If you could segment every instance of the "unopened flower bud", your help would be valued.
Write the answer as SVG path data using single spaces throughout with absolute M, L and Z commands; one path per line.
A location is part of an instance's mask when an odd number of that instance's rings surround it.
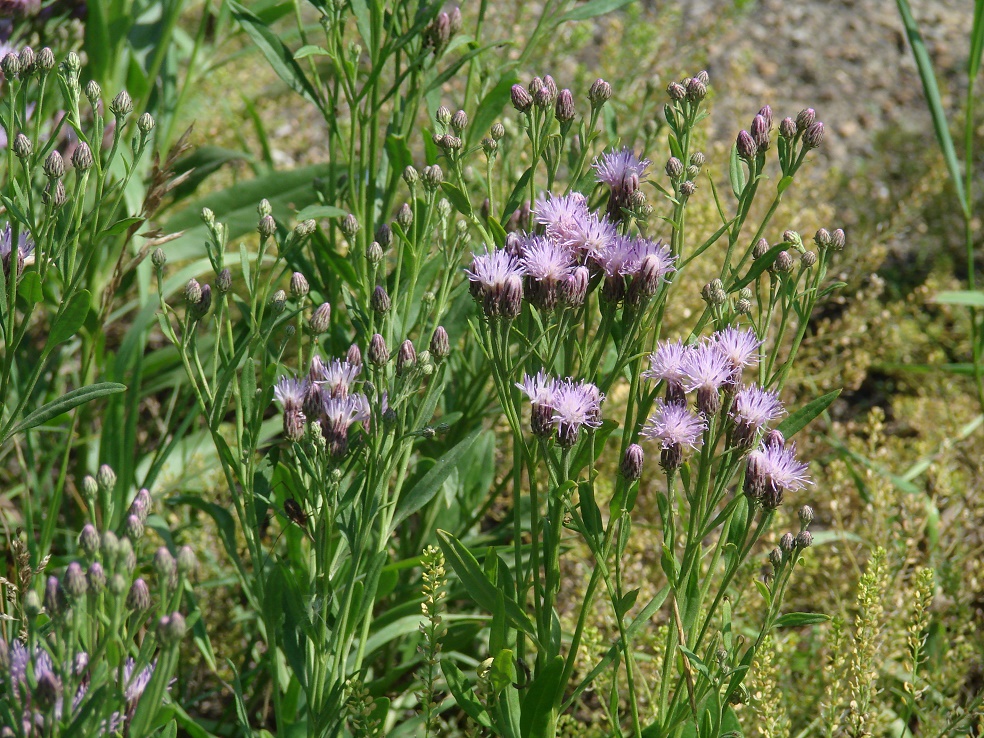
M 770 243 L 764 238 L 760 238 L 756 243 L 752 253 L 753 259 L 758 259 L 763 257 L 770 249 Z
M 20 133 L 15 136 L 13 147 L 14 152 L 17 157 L 22 160 L 28 159 L 31 155 L 33 151 L 33 143 L 22 133 Z
M 291 296 L 295 299 L 303 298 L 305 296 L 309 293 L 310 289 L 309 283 L 303 274 L 299 272 L 294 272 L 291 277 L 289 285 Z
M 365 250 L 366 261 L 372 266 L 376 266 L 381 263 L 384 257 L 383 249 L 379 243 L 373 240 Z
M 829 247 L 832 243 L 831 235 L 828 230 L 824 228 L 819 228 L 814 237 L 814 241 L 818 247 L 823 248 Z
M 746 315 L 750 314 L 752 308 L 752 304 L 750 300 L 745 298 L 740 298 L 735 303 L 735 312 L 740 315 Z
M 450 126 L 455 132 L 460 134 L 468 125 L 468 116 L 464 110 L 458 110 L 450 119 Z
M 384 315 L 389 312 L 391 305 L 391 300 L 385 289 L 381 286 L 377 286 L 370 297 L 370 307 L 377 315 Z
M 101 541 L 101 549 L 102 557 L 109 561 L 114 561 L 119 551 L 119 538 L 111 531 L 107 531 L 102 534 Z
M 297 238 L 301 239 L 311 235 L 317 229 L 317 222 L 313 219 L 307 219 L 295 225 L 293 233 Z
M 185 545 L 179 549 L 176 561 L 177 570 L 180 574 L 185 575 L 193 573 L 197 566 L 197 558 L 193 549 L 189 546 Z
M 816 116 L 815 110 L 811 108 L 806 108 L 798 113 L 795 122 L 798 131 L 805 132 L 815 122 Z
M 154 556 L 153 563 L 154 570 L 158 577 L 160 582 L 165 582 L 170 586 L 176 576 L 177 570 L 177 562 L 166 546 L 162 546 L 157 549 Z
M 414 188 L 419 180 L 419 173 L 417 169 L 411 165 L 404 168 L 403 177 L 406 184 L 412 189 Z
M 114 573 L 109 579 L 107 583 L 107 588 L 110 593 L 116 597 L 119 597 L 126 593 L 128 587 L 126 578 L 121 573 Z
M 346 361 L 352 366 L 361 366 L 363 362 L 362 359 L 362 355 L 358 345 L 353 343 L 349 348 L 346 355 Z
M 680 82 L 672 82 L 667 87 L 666 91 L 671 100 L 676 101 L 682 101 L 686 96 L 686 89 Z
M 287 301 L 287 293 L 283 290 L 276 290 L 271 297 L 271 305 L 275 313 L 278 314 L 285 310 Z
M 90 104 L 95 107 L 101 99 L 102 91 L 100 86 L 96 80 L 90 80 L 84 89 L 84 93 Z
M 194 306 L 201 302 L 202 296 L 202 289 L 200 284 L 196 279 L 192 278 L 187 282 L 184 293 L 186 301 L 190 306 Z
M 448 14 L 449 19 L 448 26 L 450 35 L 453 36 L 462 30 L 462 15 L 459 7 L 455 6 Z
M 11 80 L 17 79 L 21 71 L 19 56 L 15 53 L 11 52 L 6 54 L 0 62 L 0 69 L 6 79 Z
M 150 113 L 145 112 L 137 119 L 137 127 L 142 133 L 147 134 L 155 127 L 156 123 L 154 119 Z
M 107 464 L 104 464 L 99 467 L 96 478 L 100 489 L 105 495 L 113 490 L 117 480 L 117 476 L 111 467 Z
M 259 220 L 257 226 L 257 230 L 262 238 L 269 238 L 275 235 L 277 229 L 276 222 L 272 215 L 267 214 L 262 216 Z
M 110 110 L 119 121 L 131 113 L 133 108 L 131 98 L 127 92 L 123 90 L 116 96 L 110 104 Z
M 761 115 L 756 115 L 752 122 L 750 133 L 755 143 L 758 153 L 762 153 L 768 150 L 770 146 L 769 126 L 765 118 Z
M 533 97 L 521 84 L 515 84 L 511 89 L 511 101 L 515 109 L 523 114 L 529 111 L 533 104 Z
M 93 156 L 90 147 L 84 142 L 79 142 L 73 155 L 71 160 L 74 167 L 81 172 L 86 172 L 94 165 Z
M 587 267 L 581 266 L 577 266 L 560 284 L 560 296 L 566 304 L 572 307 L 579 307 L 584 304 L 590 279 L 590 273 Z
M 771 564 L 776 572 L 782 567 L 783 559 L 783 555 L 782 550 L 778 548 L 775 548 L 770 551 L 769 558 Z
M 42 611 L 42 604 L 40 596 L 34 589 L 30 589 L 25 594 L 23 602 L 23 609 L 26 616 L 32 619 L 37 617 Z
M 791 533 L 787 532 L 781 536 L 779 544 L 780 549 L 785 553 L 791 552 L 794 546 L 794 538 Z
M 737 152 L 739 157 L 747 161 L 751 161 L 755 158 L 757 151 L 757 146 L 751 134 L 745 130 L 741 130 L 738 135 L 736 141 Z
M 42 202 L 46 205 L 50 205 L 56 209 L 63 207 L 67 201 L 67 193 L 64 184 L 61 180 L 51 180 L 45 187 L 42 193 Z M 54 186 L 51 185 L 54 181 Z
M 223 268 L 216 277 L 216 288 L 219 294 L 222 295 L 226 294 L 232 289 L 232 276 L 230 268 Z
M 435 119 L 440 125 L 445 127 L 448 126 L 452 118 L 452 114 L 449 108 L 442 105 L 437 110 L 435 114 Z
M 163 269 L 167 261 L 167 255 L 161 247 L 156 247 L 151 255 L 151 263 L 158 269 Z
M 691 102 L 698 102 L 702 100 L 706 97 L 707 91 L 706 84 L 701 81 L 698 77 L 691 78 L 686 86 L 686 93 L 687 99 Z
M 697 186 L 692 180 L 685 180 L 680 185 L 679 190 L 680 194 L 683 198 L 687 198 L 691 196 L 696 192 Z
M 590 86 L 588 94 L 588 98 L 593 108 L 601 108 L 612 96 L 612 89 L 610 84 L 604 80 L 599 78 Z
M 411 341 L 408 339 L 401 344 L 397 357 L 396 364 L 396 370 L 398 375 L 402 375 L 415 366 L 417 362 L 416 352 Z
M 809 505 L 803 505 L 798 511 L 798 516 L 802 529 L 808 528 L 815 518 L 814 510 Z
M 635 481 L 641 478 L 644 461 L 644 450 L 637 444 L 631 444 L 626 450 L 621 463 L 620 470 L 623 476 L 629 481 Z
M 783 250 L 778 253 L 772 266 L 772 270 L 779 273 L 785 273 L 789 272 L 793 269 L 794 265 L 793 257 L 785 250 Z
M 144 524 L 137 515 L 129 515 L 125 520 L 123 529 L 124 533 L 132 542 L 140 539 L 144 532 Z
M 812 124 L 805 132 L 803 138 L 804 146 L 808 149 L 814 149 L 819 148 L 822 143 L 824 135 L 824 124 L 818 121 Z
M 763 439 L 763 442 L 767 447 L 780 448 L 784 447 L 785 443 L 785 439 L 782 433 L 776 429 L 772 429 L 767 431 Z
M 770 105 L 765 105 L 759 111 L 757 115 L 762 117 L 766 124 L 768 130 L 772 130 L 773 120 L 773 112 Z
M 438 326 L 435 330 L 430 343 L 430 351 L 435 356 L 438 361 L 442 360 L 450 354 L 450 346 L 449 337 L 446 331 L 442 326 Z
M 389 248 L 392 242 L 392 229 L 388 224 L 384 223 L 377 228 L 375 235 L 375 241 L 380 247 L 384 251 Z
M 100 543 L 100 537 L 96 529 L 91 523 L 87 523 L 83 528 L 79 536 L 79 547 L 87 556 L 91 558 L 99 551 Z
M 309 326 L 312 334 L 319 335 L 327 332 L 330 326 L 331 307 L 329 303 L 325 302 L 318 306 L 313 313 L 309 322 Z
M 371 364 L 377 367 L 381 367 L 388 363 L 390 356 L 389 350 L 382 335 L 376 333 L 371 337 L 368 350 L 368 359 Z
M 482 138 L 481 144 L 483 151 L 488 158 L 492 156 L 498 151 L 498 143 L 495 139 L 488 137 Z
M 801 549 L 809 548 L 813 542 L 813 536 L 809 530 L 801 530 L 795 538 L 795 544 L 796 548 Z
M 791 117 L 786 117 L 779 123 L 779 133 L 781 137 L 787 140 L 790 140 L 795 137 L 797 130 L 796 122 Z
M 665 169 L 667 175 L 674 179 L 681 177 L 685 170 L 683 163 L 677 157 L 670 157 L 666 164 Z
M 66 605 L 65 594 L 62 586 L 56 576 L 49 576 L 46 582 L 44 597 L 44 606 L 50 617 L 56 617 L 64 612 Z
M 503 124 L 498 122 L 491 126 L 490 130 L 490 134 L 491 138 L 497 141 L 501 140 L 505 135 L 505 128 Z
M 396 221 L 405 231 L 409 229 L 413 222 L 413 211 L 408 203 L 404 203 L 397 213 Z
M 442 198 L 437 204 L 437 209 L 439 217 L 443 220 L 447 220 L 450 216 L 452 212 L 452 207 L 447 198 Z
M 686 168 L 686 174 L 687 178 L 691 180 L 696 179 L 700 172 L 700 168 L 693 165 L 691 165 Z
M 801 263 L 805 268 L 812 268 L 818 262 L 818 258 L 815 252 L 807 250 L 802 253 L 800 257 Z
M 555 115 L 558 121 L 562 123 L 571 122 L 574 118 L 576 113 L 572 92 L 568 89 L 563 89 L 558 94 L 555 106 Z
M 53 150 L 46 159 L 43 165 L 43 169 L 46 176 L 51 180 L 60 179 L 65 174 L 65 166 L 64 161 L 61 155 L 57 150 Z
M 151 598 L 148 586 L 145 580 L 141 578 L 137 578 L 132 584 L 126 599 L 126 607 L 131 610 L 137 612 L 144 612 L 150 609 L 151 605 Z
M 432 191 L 436 190 L 440 186 L 443 181 L 443 172 L 440 166 L 435 164 L 424 169 L 422 173 L 422 179 L 425 189 Z
M 36 55 L 35 64 L 36 69 L 43 73 L 46 73 L 53 69 L 56 63 L 54 55 L 51 49 L 47 47 L 43 47 Z
M 184 637 L 187 631 L 187 625 L 184 617 L 180 612 L 175 612 L 168 616 L 163 617 L 159 620 L 158 627 L 158 636 L 162 643 L 166 645 L 174 645 L 180 642 Z
M 841 229 L 837 228 L 831 234 L 831 248 L 835 251 L 841 251 L 845 248 L 846 240 L 845 232 Z
M 796 247 L 802 248 L 802 239 L 799 233 L 791 229 L 786 229 L 783 233 L 783 241 Z
M 100 594 L 106 587 L 107 583 L 107 579 L 105 571 L 102 565 L 99 561 L 95 561 L 90 564 L 86 573 L 87 584 L 90 592 L 94 595 Z
M 690 165 L 698 168 L 702 167 L 706 163 L 706 157 L 702 152 L 698 151 L 691 154 L 690 159 Z
M 87 590 L 87 583 L 85 574 L 78 562 L 73 561 L 68 565 L 64 576 L 63 587 L 68 596 L 73 599 L 78 599 L 84 596 Z

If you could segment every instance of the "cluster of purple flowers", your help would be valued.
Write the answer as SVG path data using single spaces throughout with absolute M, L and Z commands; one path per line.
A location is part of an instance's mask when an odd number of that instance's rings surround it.
M 741 386 L 743 368 L 757 365 L 761 343 L 752 330 L 729 327 L 693 345 L 685 345 L 680 341 L 661 341 L 650 358 L 650 368 L 643 375 L 665 383 L 665 399 L 658 399 L 653 413 L 641 430 L 641 436 L 661 443 L 661 465 L 669 471 L 682 465 L 685 450 L 700 447 L 710 418 L 722 410 L 721 389 L 731 398 L 728 414 L 732 425 L 731 439 L 734 446 L 747 451 L 753 448 L 760 431 L 783 414 L 784 410 L 777 393 L 754 385 Z M 745 493 L 768 509 L 781 504 L 783 491 L 800 489 L 809 481 L 806 475 L 807 465 L 795 459 L 795 445 L 787 447 L 780 432 L 768 431 L 758 447 L 749 454 L 745 480 Z M 697 415 L 687 407 L 687 395 L 696 391 Z
M 67 664 L 60 670 L 55 669 L 49 653 L 38 645 L 31 654 L 27 646 L 18 641 L 7 644 L 0 640 L 0 647 L 9 665 L 7 675 L 0 674 L 0 681 L 8 680 L 7 688 L 14 705 L 21 712 L 21 728 L 23 736 L 45 735 L 46 716 L 51 715 L 58 722 L 65 716 L 63 677 L 68 676 L 81 683 L 72 700 L 70 715 L 77 716 L 88 695 L 89 690 L 86 672 L 89 666 L 89 655 L 83 651 L 77 654 L 71 664 Z M 123 695 L 126 704 L 123 712 L 116 710 L 99 725 L 95 736 L 110 736 L 122 733 L 126 724 L 133 716 L 138 703 L 153 675 L 156 663 L 151 663 L 138 671 L 133 657 L 127 657 L 122 668 Z
M 511 234 L 504 248 L 473 255 L 472 267 L 466 270 L 472 295 L 481 304 L 487 316 L 513 318 L 521 312 L 523 297 L 543 312 L 551 312 L 561 304 L 575 307 L 582 305 L 591 285 L 604 280 L 603 296 L 612 303 L 624 301 L 636 306 L 655 295 L 674 268 L 675 258 L 667 245 L 644 238 L 620 235 L 613 217 L 590 212 L 584 195 L 575 192 L 563 196 L 543 195 L 536 201 L 532 216 L 537 232 L 533 234 Z M 629 150 L 603 156 L 596 166 L 600 181 L 609 183 L 613 193 L 635 192 L 649 162 L 637 160 Z
M 583 381 L 576 381 L 571 378 L 559 379 L 548 375 L 541 370 L 535 376 L 525 375 L 523 381 L 515 385 L 526 394 L 532 404 L 531 423 L 533 433 L 539 437 L 548 438 L 555 435 L 559 445 L 567 449 L 576 443 L 581 427 L 596 428 L 601 425 L 601 403 L 606 399 L 594 384 Z
M 275 398 L 283 408 L 284 435 L 291 441 L 298 441 L 303 437 L 305 423 L 309 420 L 319 423 L 329 453 L 337 458 L 347 454 L 349 429 L 356 421 L 367 425 L 371 416 L 369 402 L 364 394 L 350 391 L 362 369 L 361 364 L 335 359 L 326 365 L 318 355 L 312 359 L 307 377 L 300 378 L 281 377 L 274 389 Z

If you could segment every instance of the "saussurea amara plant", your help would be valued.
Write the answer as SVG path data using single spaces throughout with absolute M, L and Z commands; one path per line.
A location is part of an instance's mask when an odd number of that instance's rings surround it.
M 118 286 L 147 252 L 134 247 L 133 236 L 144 218 L 136 215 L 124 197 L 139 160 L 147 153 L 154 119 L 146 113 L 136 118 L 128 93 L 120 91 L 106 107 L 98 83 L 81 84 L 82 67 L 78 56 L 71 52 L 57 68 L 52 49 L 26 49 L 5 55 L 0 63 L 4 75 L 0 107 L 0 122 L 10 142 L 0 154 L 0 196 L 5 224 L 0 238 L 2 277 L 0 281 L 0 457 L 17 460 L 25 486 L 40 492 L 45 515 L 35 518 L 34 504 L 22 505 L 32 563 L 35 567 L 51 547 L 63 497 L 74 464 L 75 432 L 86 403 L 127 389 L 120 381 L 96 381 L 103 374 L 104 326 L 113 308 Z M 68 433 L 60 444 L 43 444 L 32 430 L 72 411 Z M 119 524 L 119 518 L 100 521 L 109 527 Z M 141 213 L 149 214 L 146 201 Z
M 479 432 L 436 446 L 445 452 L 433 465 L 422 465 L 430 456 L 430 445 L 447 427 L 430 425 L 448 381 L 449 334 L 441 326 L 469 239 L 467 228 L 452 224 L 450 203 L 439 199 L 440 167 L 431 167 L 419 179 L 409 174 L 416 207 L 402 206 L 393 225 L 380 228 L 362 259 L 373 288 L 365 297 L 350 291 L 336 311 L 324 298 L 327 288 L 311 285 L 303 274 L 287 266 L 303 258 L 304 244 L 318 226 L 312 219 L 287 230 L 274 219 L 265 200 L 259 207 L 259 246 L 254 254 L 241 245 L 236 279 L 227 265 L 225 230 L 209 211 L 202 214 L 211 234 L 206 249 L 214 270 L 214 285 L 188 281 L 183 309 L 162 304 L 161 327 L 177 348 L 222 464 L 247 552 L 242 555 L 235 531 L 226 529 L 223 540 L 267 647 L 261 668 L 242 679 L 250 706 L 268 688 L 273 691 L 273 717 L 261 712 L 257 719 L 280 727 L 301 721 L 310 736 L 339 735 L 360 685 L 355 681 L 401 631 L 373 632 L 377 603 L 393 591 L 399 571 L 420 557 L 421 539 L 434 540 L 423 523 L 418 534 L 404 533 L 409 516 L 433 517 L 435 497 Z M 403 546 L 414 550 L 413 559 L 397 568 L 390 566 L 397 530 Z M 340 226 L 353 242 L 361 227 L 353 215 Z M 166 256 L 161 249 L 152 255 L 162 286 Z M 282 423 L 267 417 L 274 401 L 283 409 Z M 266 530 L 274 517 L 282 532 L 271 541 Z M 410 287 L 390 295 L 384 283 Z M 353 330 L 340 326 L 339 312 L 355 325 Z M 419 609 L 411 594 L 396 599 Z M 270 446 L 282 429 L 283 445 Z
M 20 538 L 11 540 L 16 569 L 12 580 L 0 579 L 5 590 L 0 631 L 0 720 L 3 735 L 17 738 L 127 735 L 141 738 L 156 734 L 170 718 L 164 705 L 177 664 L 179 644 L 195 618 L 186 619 L 179 611 L 189 575 L 196 565 L 194 553 L 187 546 L 174 554 L 164 546 L 151 557 L 143 555 L 142 541 L 153 501 L 147 489 L 139 490 L 122 511 L 123 523 L 113 528 L 99 522 L 111 516 L 96 513 L 116 488 L 116 474 L 105 464 L 95 477 L 87 476 L 82 484 L 90 518 L 78 535 L 79 560 L 70 560 L 60 576 L 43 576 L 48 560 L 32 566 L 29 550 Z
M 665 114 L 671 151 L 665 164 L 666 186 L 649 178 L 651 163 L 626 148 L 604 151 L 584 173 L 599 111 L 611 95 L 611 86 L 599 79 L 588 93 L 590 112 L 577 122 L 573 95 L 545 77 L 511 90 L 528 137 L 527 171 L 501 210 L 494 204 L 494 167 L 503 131 L 500 126 L 484 143 L 489 195 L 479 225 L 492 236 L 466 272 L 480 311 L 472 326 L 488 357 L 499 403 L 511 432 L 513 541 L 489 550 L 482 566 L 466 544 L 449 533 L 438 533 L 444 555 L 470 597 L 491 615 L 486 659 L 471 680 L 451 658 L 441 661 L 449 688 L 461 709 L 485 729 L 502 736 L 554 736 L 558 719 L 605 670 L 611 672 L 611 694 L 602 696 L 613 734 L 720 736 L 738 728 L 730 702 L 742 700 L 742 685 L 760 643 L 774 627 L 823 621 L 823 614 L 782 614 L 783 593 L 802 551 L 810 545 L 811 508 L 802 507 L 800 531 L 784 535 L 770 557 L 773 575 L 757 584 L 763 603 L 757 622 L 732 623 L 732 582 L 749 557 L 763 556 L 756 546 L 787 494 L 812 483 L 790 437 L 831 403 L 836 393 L 820 398 L 776 424 L 785 411 L 779 397 L 816 302 L 825 292 L 828 261 L 844 244 L 843 231 L 817 231 L 815 252 L 790 230 L 773 242 L 765 238 L 782 194 L 824 132 L 812 109 L 780 122 L 777 137 L 768 106 L 738 136 L 729 162 L 735 214 L 728 215 L 709 176 L 722 226 L 702 243 L 691 240 L 685 217 L 706 158 L 692 143 L 708 80 L 703 72 L 669 87 Z M 658 502 L 662 586 L 653 600 L 639 603 L 621 568 L 641 481 Z M 721 266 L 701 293 L 707 306 L 688 330 L 669 336 L 663 326 L 679 298 L 674 289 L 694 261 L 714 258 Z M 608 601 L 619 639 L 588 674 L 574 674 L 586 622 L 597 597 Z M 668 624 L 664 659 L 655 678 L 647 682 L 634 657 L 633 638 L 658 615 Z M 594 556 L 585 592 L 561 592 L 561 561 L 575 536 Z M 758 225 L 747 223 L 756 196 L 769 185 L 771 151 L 777 151 L 779 173 L 770 209 Z M 665 241 L 652 238 L 647 186 L 664 195 L 667 205 Z M 473 213 L 460 176 L 467 158 L 444 139 L 443 150 L 461 188 L 453 190 L 461 212 Z M 578 612 L 572 632 L 563 631 L 557 605 L 562 596 Z M 620 471 L 611 496 L 600 497 L 599 476 L 617 464 Z M 644 463 L 646 446 L 657 450 L 660 473 Z M 623 405 L 605 401 L 606 395 L 627 392 Z M 500 221 L 518 226 L 507 236 Z

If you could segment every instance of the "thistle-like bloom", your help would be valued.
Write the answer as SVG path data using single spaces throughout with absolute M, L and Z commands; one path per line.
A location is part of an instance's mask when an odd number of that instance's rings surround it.
M 602 250 L 596 256 L 596 261 L 607 277 L 611 278 L 631 274 L 633 264 L 636 258 L 635 247 L 635 239 L 627 236 L 618 235 Z
M 630 149 L 624 148 L 617 152 L 607 152 L 592 164 L 597 173 L 597 181 L 608 184 L 611 190 L 607 211 L 608 216 L 614 223 L 622 220 L 622 209 L 629 207 L 632 193 L 638 189 L 640 182 L 645 178 L 647 169 L 652 163 L 647 159 L 639 160 Z
M 686 404 L 686 392 L 684 385 L 687 379 L 685 368 L 688 356 L 694 349 L 690 346 L 686 346 L 679 340 L 675 342 L 661 341 L 657 344 L 656 351 L 649 356 L 650 369 L 644 371 L 642 376 L 664 382 L 666 386 L 666 398 L 669 403 Z
M 683 369 L 685 374 L 684 387 L 688 392 L 697 391 L 697 404 L 699 411 L 708 416 L 715 415 L 720 409 L 719 389 L 727 383 L 733 374 L 733 368 L 723 354 L 717 350 L 713 343 L 705 341 L 695 347 L 688 353 Z
M 667 470 L 677 469 L 682 463 L 685 448 L 696 449 L 702 442 L 702 434 L 706 427 L 706 421 L 688 410 L 685 405 L 674 402 L 667 402 L 657 398 L 654 411 L 639 433 L 644 437 L 659 442 L 661 446 L 661 466 Z
M 485 254 L 473 254 L 472 270 L 465 270 L 469 278 L 471 295 L 482 304 L 487 317 L 516 317 L 521 306 L 523 269 L 518 257 L 505 250 L 490 251 L 486 250 Z
M 571 251 L 550 238 L 533 236 L 524 245 L 521 263 L 526 275 L 526 291 L 529 301 L 540 309 L 547 312 L 551 311 L 556 307 L 558 298 L 558 287 L 573 270 L 574 265 Z
M 742 368 L 756 365 L 760 361 L 759 349 L 762 343 L 751 328 L 743 330 L 730 326 L 712 336 L 713 344 L 722 355 L 727 359 L 733 370 L 731 382 L 735 387 L 741 382 Z
M 564 233 L 553 234 L 561 244 L 578 253 L 586 260 L 592 258 L 597 259 L 613 242 L 618 235 L 616 226 L 603 216 L 599 218 L 596 214 L 586 213 L 575 221 L 573 225 Z
M 348 435 L 350 427 L 356 422 L 368 423 L 371 416 L 370 406 L 366 397 L 359 392 L 342 397 L 328 397 L 324 398 L 321 422 L 322 432 L 325 439 L 329 453 L 336 458 L 342 457 L 348 452 Z
M 536 200 L 533 212 L 535 223 L 544 227 L 546 234 L 564 242 L 577 226 L 580 221 L 589 216 L 586 198 L 581 193 L 573 192 L 564 196 L 555 196 L 549 193 L 542 195 Z
M 753 385 L 742 388 L 735 396 L 731 409 L 731 415 L 735 423 L 734 441 L 737 446 L 748 448 L 752 446 L 756 432 L 762 427 L 785 413 L 777 393 Z
M 787 447 L 763 444 L 748 455 L 746 474 L 744 482 L 744 492 L 751 500 L 759 502 L 766 509 L 775 509 L 782 503 L 784 491 L 796 491 L 813 482 L 807 476 L 808 465 L 795 459 L 795 443 Z
M 576 443 L 581 426 L 596 428 L 601 425 L 601 412 L 600 407 L 605 398 L 594 384 L 582 381 L 574 382 L 570 377 L 557 383 L 555 396 L 553 421 L 557 428 L 557 441 L 563 448 L 569 448 Z
M 675 259 L 669 246 L 657 241 L 641 238 L 633 239 L 631 257 L 625 266 L 632 279 L 627 298 L 630 303 L 637 304 L 655 295 L 661 284 L 665 281 L 668 274 L 675 270 L 674 263 Z
M 145 690 L 153 675 L 156 664 L 156 662 L 147 665 L 139 672 L 135 674 L 135 663 L 133 657 L 128 657 L 125 662 L 123 670 L 124 680 L 124 696 L 130 706 L 134 706 Z
M 522 382 L 515 385 L 525 393 L 530 400 L 532 408 L 531 417 L 531 425 L 533 434 L 540 437 L 549 437 L 554 432 L 554 424 L 553 419 L 558 387 L 558 381 L 541 370 L 533 378 L 526 373 Z
M 350 387 L 361 371 L 361 365 L 355 365 L 343 360 L 333 359 L 330 364 L 326 365 L 321 373 L 323 378 L 319 381 L 331 397 L 344 397 L 348 395 Z
M 34 242 L 28 239 L 25 233 L 19 234 L 16 250 L 16 257 L 14 254 L 13 229 L 8 221 L 5 226 L 0 232 L 0 261 L 4 276 L 9 275 L 11 262 L 15 262 L 18 275 L 22 272 L 34 250 Z
M 281 377 L 274 388 L 274 395 L 276 400 L 283 408 L 283 427 L 285 437 L 292 441 L 298 441 L 303 435 L 304 424 L 306 420 L 306 416 L 303 410 L 307 394 L 308 384 L 307 380 L 294 378 Z

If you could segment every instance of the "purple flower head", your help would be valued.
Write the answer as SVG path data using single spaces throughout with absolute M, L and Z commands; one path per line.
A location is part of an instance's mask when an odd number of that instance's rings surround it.
M 307 380 L 282 376 L 278 381 L 274 388 L 274 396 L 276 401 L 283 407 L 285 412 L 298 411 L 302 409 L 308 384 Z
M 518 314 L 517 303 L 522 299 L 522 278 L 524 274 L 522 266 L 517 256 L 503 249 L 490 252 L 486 249 L 485 254 L 473 254 L 472 270 L 465 270 L 469 277 L 471 295 L 482 305 L 488 317 L 506 316 L 513 317 Z
M 564 196 L 555 196 L 549 193 L 540 196 L 536 201 L 533 211 L 535 223 L 544 227 L 546 234 L 562 241 L 566 240 L 572 229 L 576 227 L 577 223 L 589 215 L 586 198 L 581 193 L 573 192 Z
M 367 423 L 372 415 L 367 398 L 362 393 L 355 393 L 342 397 L 325 397 L 323 401 L 323 410 L 321 420 L 322 431 L 330 454 L 337 458 L 344 456 L 348 449 L 348 436 L 349 428 L 356 422 Z
M 702 442 L 702 433 L 706 427 L 704 419 L 690 412 L 684 404 L 657 399 L 654 411 L 639 433 L 645 438 L 659 442 L 661 446 L 661 465 L 668 471 L 678 469 L 683 461 L 683 455 L 686 448 L 696 449 Z
M 684 345 L 682 341 L 660 341 L 657 345 L 656 351 L 649 356 L 650 368 L 644 371 L 642 376 L 666 383 L 667 401 L 681 404 L 686 402 L 684 385 L 687 378 L 685 368 L 688 356 L 693 351 L 693 347 Z
M 22 272 L 34 250 L 34 242 L 29 240 L 26 233 L 20 233 L 16 249 L 16 255 L 14 255 L 13 230 L 8 221 L 5 226 L 0 232 L 0 262 L 5 275 L 10 274 L 10 266 L 12 261 L 16 264 L 18 275 Z
M 784 413 L 783 408 L 777 393 L 753 385 L 742 388 L 735 396 L 731 409 L 731 415 L 735 423 L 735 444 L 744 447 L 750 447 L 759 428 L 774 420 Z
M 631 149 L 624 148 L 619 151 L 607 152 L 592 164 L 597 173 L 597 181 L 607 184 L 614 191 L 629 194 L 639 188 L 639 182 L 645 178 L 646 172 L 652 161 L 646 159 L 639 160 Z
M 553 420 L 557 427 L 557 437 L 559 445 L 568 448 L 576 442 L 581 426 L 596 428 L 601 425 L 601 413 L 600 406 L 605 398 L 594 384 L 582 381 L 575 383 L 570 377 L 557 383 L 554 405 Z
M 762 343 L 756 336 L 752 329 L 740 329 L 730 326 L 712 336 L 713 344 L 722 355 L 727 359 L 733 370 L 734 374 L 732 381 L 736 384 L 740 382 L 741 370 L 745 367 L 756 365 L 760 358 L 758 350 Z
M 124 696 L 127 702 L 133 707 L 138 701 L 149 683 L 154 672 L 156 662 L 150 664 L 146 666 L 138 673 L 134 674 L 135 668 L 135 663 L 133 657 L 128 657 L 125 662 L 123 667 L 124 679 Z
M 572 272 L 574 265 L 572 252 L 566 247 L 560 245 L 554 240 L 548 237 L 534 236 L 528 239 L 524 247 L 521 263 L 526 273 L 526 292 L 530 301 L 541 310 L 550 311 L 556 307 L 559 295 L 558 286 Z
M 547 375 L 542 370 L 534 376 L 524 375 L 523 382 L 515 384 L 519 389 L 525 393 L 530 400 L 532 407 L 531 420 L 532 432 L 539 437 L 547 437 L 553 434 L 554 427 L 553 418 L 559 383 L 556 379 Z
M 633 239 L 631 258 L 626 266 L 628 271 L 632 276 L 632 282 L 627 296 L 629 303 L 637 305 L 656 294 L 661 284 L 665 281 L 668 274 L 675 270 L 674 264 L 675 258 L 672 254 L 670 247 L 660 242 L 642 238 Z
M 683 367 L 685 376 L 684 387 L 688 392 L 696 390 L 698 394 L 697 403 L 699 410 L 707 416 L 716 414 L 720 408 L 719 390 L 733 376 L 733 368 L 725 356 L 710 342 L 704 341 L 693 348 L 688 354 Z
M 350 387 L 361 371 L 361 365 L 355 365 L 343 360 L 334 359 L 323 369 L 321 383 L 324 389 L 326 389 L 331 397 L 344 397 L 348 395 Z
M 564 234 L 557 234 L 556 238 L 565 246 L 581 254 L 584 259 L 592 258 L 596 259 L 609 248 L 618 235 L 616 226 L 603 216 L 599 217 L 593 214 L 587 213 L 575 221 L 572 227 Z
M 774 509 L 780 505 L 785 491 L 796 491 L 813 482 L 807 476 L 808 465 L 795 459 L 795 443 L 787 447 L 763 444 L 748 455 L 744 487 L 745 494 L 751 499 L 760 502 L 765 509 Z
M 618 235 L 601 251 L 596 255 L 596 261 L 607 277 L 612 278 L 632 273 L 632 266 L 636 257 L 635 252 L 635 239 L 627 236 Z

